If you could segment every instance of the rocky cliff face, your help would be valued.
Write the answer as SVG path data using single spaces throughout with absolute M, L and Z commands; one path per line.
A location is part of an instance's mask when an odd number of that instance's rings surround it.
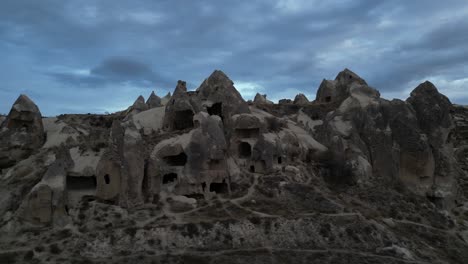
M 63 115 L 52 118 L 42 118 L 36 105 L 23 94 L 15 103 L 9 115 L 1 119 L 0 156 L 0 263 L 126 263 L 130 262 L 153 263 L 468 263 L 468 108 L 454 105 L 429 82 L 419 85 L 406 101 L 384 99 L 358 75 L 346 69 L 333 80 L 324 80 L 317 91 L 317 98 L 311 102 L 301 93 L 293 100 L 283 100 L 276 105 L 258 93 L 254 102 L 245 102 L 230 79 L 221 71 L 216 71 L 195 91 L 187 91 L 185 82 L 179 81 L 173 94 L 161 99 L 153 93 L 146 102 L 141 96 L 125 111 L 108 115 Z

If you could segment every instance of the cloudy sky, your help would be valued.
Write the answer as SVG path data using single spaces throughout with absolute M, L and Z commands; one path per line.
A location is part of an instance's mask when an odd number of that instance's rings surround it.
M 232 79 L 244 98 L 251 99 L 256 92 L 267 93 L 269 99 L 292 98 L 301 91 L 312 100 L 322 79 L 333 79 L 343 68 L 349 68 L 365 79 L 387 98 L 406 98 L 411 90 L 424 80 L 430 80 L 455 103 L 468 104 L 468 2 L 464 0 L 429 1 L 423 0 L 340 0 L 332 1 L 310 0 L 256 0 L 242 1 L 220 0 L 215 1 L 199 0 L 143 0 L 137 1 L 103 0 L 99 1 L 31 0 L 0 1 L 0 113 L 7 113 L 19 93 L 27 93 L 38 105 L 45 116 L 63 113 L 113 112 L 128 107 L 140 94 L 147 97 L 153 89 L 159 96 L 173 91 L 178 79 L 187 81 L 189 89 L 195 89 L 216 69 L 221 69 Z

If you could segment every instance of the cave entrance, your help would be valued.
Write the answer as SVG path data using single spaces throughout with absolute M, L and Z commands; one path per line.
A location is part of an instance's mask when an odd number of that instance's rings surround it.
M 326 96 L 325 98 L 325 102 L 331 102 L 331 98 L 332 100 L 331 96 Z
M 67 189 L 70 190 L 95 190 L 97 185 L 96 178 L 95 176 L 81 176 L 75 177 L 77 176 L 67 176 L 66 182 L 67 184 Z
M 277 161 L 278 164 L 282 164 L 282 157 L 280 156 L 278 156 Z
M 224 120 L 222 112 L 222 103 L 220 102 L 218 103 L 214 103 L 211 107 L 207 107 L 208 114 L 211 115 L 216 115 L 220 117 L 222 121 L 223 120 Z
M 181 130 L 194 127 L 193 119 L 194 113 L 190 110 L 184 110 L 182 111 L 176 111 L 175 113 L 174 124 L 174 128 L 177 130 Z
M 214 182 L 210 184 L 210 188 L 209 190 L 210 192 L 214 192 L 218 194 L 223 194 L 228 192 L 228 186 L 225 181 L 224 179 L 222 183 L 216 183 Z
M 88 196 L 94 196 L 95 194 L 97 184 L 95 176 L 66 176 L 67 202 L 67 206 L 76 206 L 80 202 L 83 197 Z
M 183 152 L 177 155 L 163 157 L 163 160 L 170 166 L 185 166 L 185 165 L 187 162 L 187 155 Z
M 238 151 L 240 159 L 241 158 L 250 158 L 251 156 L 251 152 L 252 152 L 250 144 L 245 142 L 241 142 L 238 147 Z
M 253 128 L 249 129 L 236 129 L 236 133 L 238 137 L 243 138 L 254 138 L 258 137 L 260 133 L 260 129 L 258 128 Z
M 167 184 L 175 182 L 177 179 L 177 174 L 175 173 L 168 173 L 163 176 L 163 184 Z

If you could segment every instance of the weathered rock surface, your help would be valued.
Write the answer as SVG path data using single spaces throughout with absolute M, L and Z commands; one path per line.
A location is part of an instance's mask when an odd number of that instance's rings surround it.
M 301 93 L 297 95 L 296 96 L 294 99 L 293 103 L 296 104 L 301 105 L 305 105 L 310 103 L 306 96 L 303 94 Z
M 126 112 L 126 116 L 130 116 L 145 111 L 149 109 L 149 105 L 146 103 L 145 102 L 144 97 L 140 95 L 135 101 L 133 105 L 128 108 Z
M 274 103 L 266 98 L 268 96 L 265 94 L 261 94 L 257 93 L 254 98 L 254 101 L 252 101 L 256 104 L 272 104 Z
M 38 107 L 34 103 L 34 102 L 25 95 L 20 95 L 13 105 L 8 115 L 0 128 L 0 169 L 6 168 L 21 160 L 26 158 L 39 148 L 44 144 L 45 137 L 41 114 Z
M 65 115 L 42 119 L 36 106 L 25 96 L 20 97 L 2 126 L 0 142 L 1 157 L 14 156 L 18 148 L 28 150 L 26 154 L 7 160 L 0 171 L 0 263 L 252 263 L 468 263 L 468 107 L 455 106 L 429 82 L 419 85 L 406 101 L 382 99 L 379 92 L 350 70 L 346 69 L 332 81 L 324 80 L 317 91 L 317 99 L 312 102 L 302 95 L 273 104 L 260 94 L 253 104 L 245 102 L 230 79 L 221 71 L 216 71 L 194 91 L 188 91 L 185 82 L 179 81 L 173 94 L 160 99 L 152 94 L 146 103 L 141 96 L 127 111 L 106 115 Z M 9 140 L 21 138 L 20 144 L 12 146 Z
M 161 98 L 156 95 L 153 91 L 148 98 L 148 100 L 146 102 L 147 105 L 149 109 L 150 109 L 162 106 L 161 99 Z

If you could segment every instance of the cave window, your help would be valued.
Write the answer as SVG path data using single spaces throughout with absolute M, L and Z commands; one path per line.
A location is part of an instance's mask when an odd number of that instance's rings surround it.
M 206 186 L 206 182 L 203 182 L 201 185 L 203 193 L 204 191 L 205 193 Z
M 250 167 L 250 172 L 255 173 L 255 167 L 256 166 L 252 165 Z
M 239 157 L 242 158 L 250 158 L 251 156 L 251 148 L 250 144 L 249 144 L 245 142 L 241 142 L 239 145 L 238 149 L 239 153 Z
M 282 158 L 280 155 L 277 160 L 278 162 L 278 164 L 282 164 Z
M 67 176 L 66 180 L 67 182 L 67 189 L 72 190 L 92 190 L 96 189 L 96 177 L 94 176 L 81 176 L 76 177 L 72 176 Z
M 188 128 L 193 128 L 194 126 L 193 119 L 194 113 L 190 110 L 184 110 L 182 111 L 176 111 L 175 114 L 174 124 L 174 128 L 178 130 L 182 130 Z
M 105 174 L 104 176 L 104 180 L 106 184 L 110 184 L 110 178 L 109 174 Z
M 185 165 L 187 162 L 187 156 L 183 151 L 182 153 L 172 156 L 167 156 L 163 158 L 166 163 L 170 166 L 185 166 Z
M 227 193 L 228 189 L 228 187 L 225 181 L 224 179 L 222 183 L 214 183 L 214 182 L 210 184 L 210 188 L 209 190 L 210 192 L 221 193 Z
M 222 103 L 220 102 L 221 103 L 216 103 L 211 106 L 212 107 L 207 107 L 208 114 L 211 115 L 218 115 L 223 121 L 222 108 Z
M 320 119 L 319 114 L 315 113 L 313 113 L 311 118 L 313 119 L 311 120 L 319 120 Z
M 325 96 L 325 101 L 327 102 L 331 102 L 331 96 L 327 96 L 326 98 Z
M 177 179 L 177 174 L 175 173 L 168 173 L 170 174 L 165 174 L 163 177 L 163 184 L 169 184 L 167 183 L 175 182 Z

